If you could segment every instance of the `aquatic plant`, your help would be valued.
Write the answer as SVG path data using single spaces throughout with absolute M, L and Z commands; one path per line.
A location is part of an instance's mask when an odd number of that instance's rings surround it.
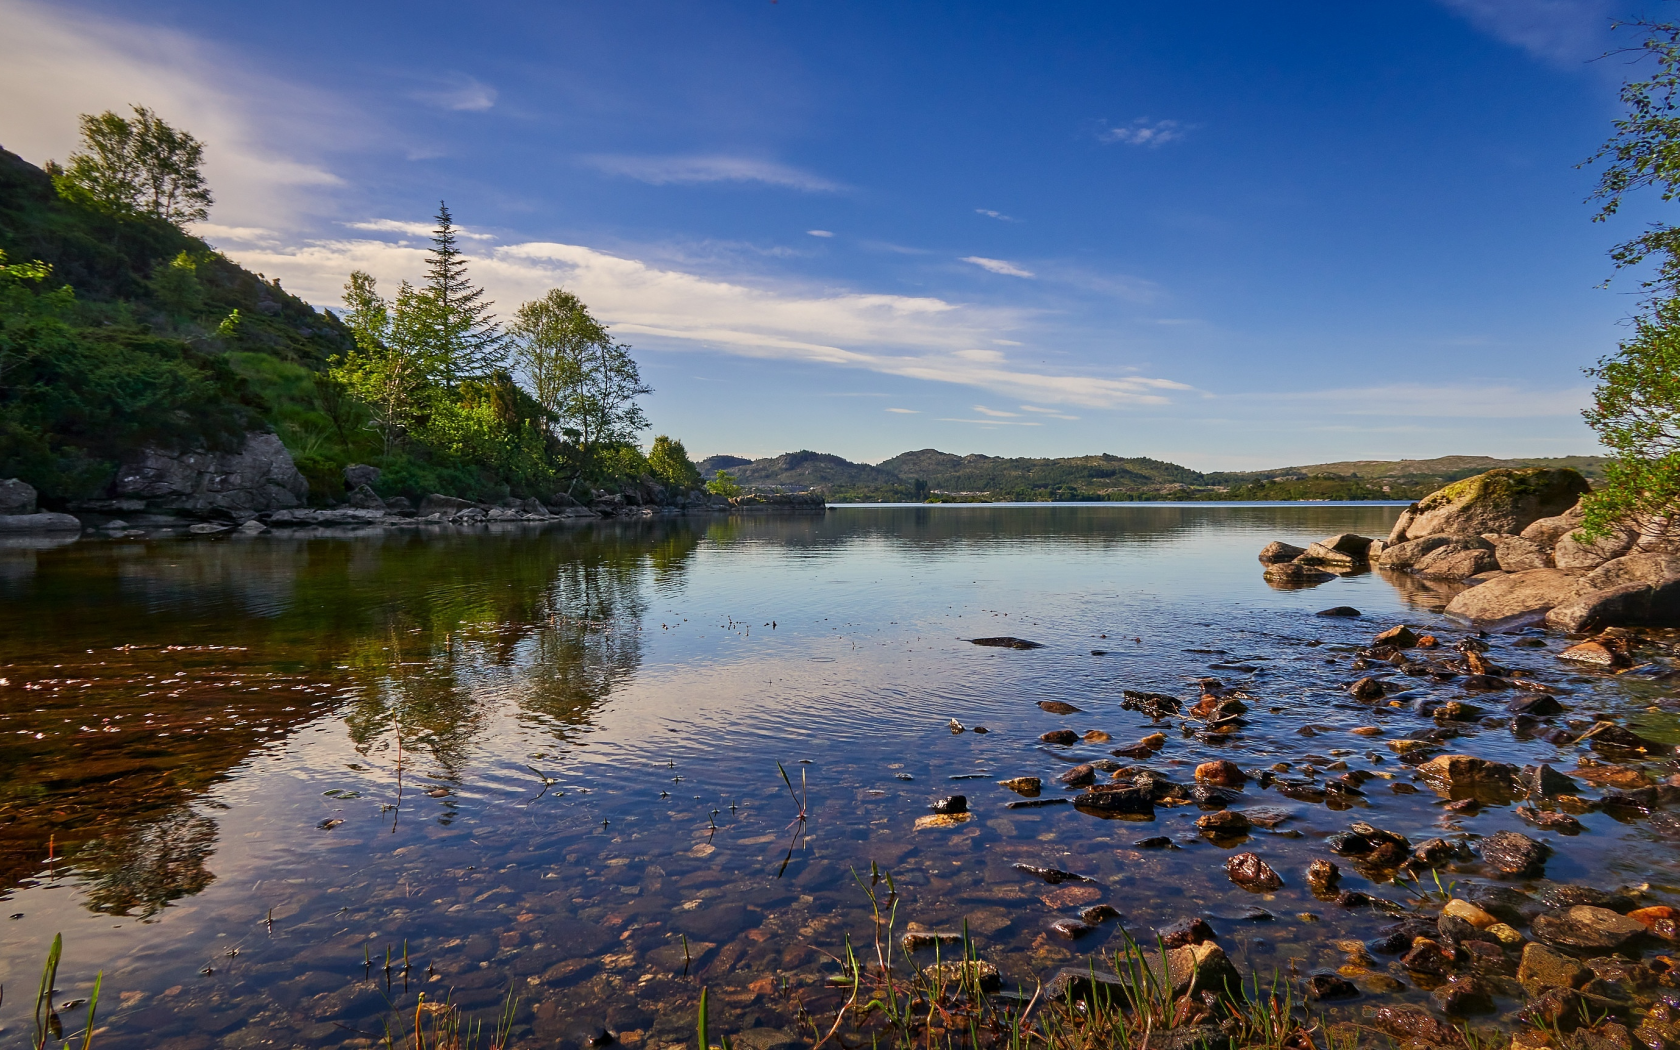
M 62 934 L 56 934 L 49 950 L 35 1004 L 34 1013 L 35 1031 L 32 1044 L 33 1050 L 45 1050 L 49 1040 L 64 1039 L 62 1021 L 52 1001 L 55 988 L 58 969 L 62 954 Z M 104 971 L 97 974 L 87 1005 L 87 1018 L 80 1050 L 90 1050 Z M 63 1045 L 65 1050 L 71 1050 L 74 1044 L 73 1040 L 67 1040 Z

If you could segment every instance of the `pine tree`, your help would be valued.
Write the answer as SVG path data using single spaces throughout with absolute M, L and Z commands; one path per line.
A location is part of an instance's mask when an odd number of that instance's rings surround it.
M 485 291 L 468 280 L 466 261 L 458 248 L 451 214 L 446 204 L 440 201 L 424 290 L 436 355 L 444 362 L 445 380 L 454 385 L 468 379 L 486 379 L 505 368 L 507 353 L 506 340 L 490 310 L 493 303 L 485 298 Z

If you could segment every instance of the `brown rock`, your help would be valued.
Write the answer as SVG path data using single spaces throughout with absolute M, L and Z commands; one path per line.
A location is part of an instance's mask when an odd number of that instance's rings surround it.
M 1548 944 L 1570 948 L 1610 952 L 1618 951 L 1644 934 L 1647 928 L 1639 921 L 1605 908 L 1578 904 L 1561 913 L 1549 913 L 1536 916 L 1530 924 L 1536 938 Z
M 1240 788 L 1247 782 L 1247 777 L 1235 763 L 1228 760 L 1221 759 L 1200 764 L 1195 768 L 1194 775 L 1196 780 L 1228 787 Z
M 1579 988 L 1592 978 L 1592 972 L 1575 960 L 1539 943 L 1530 942 L 1524 947 L 1517 975 L 1518 981 L 1530 996 L 1536 996 L 1551 988 Z
M 1569 647 L 1557 655 L 1557 659 L 1593 666 L 1608 668 L 1627 665 L 1628 661 L 1624 654 L 1610 648 L 1598 641 L 1588 641 Z
M 1041 735 L 1039 739 L 1042 742 L 1057 745 L 1071 745 L 1078 741 L 1079 735 L 1073 731 L 1064 729 L 1051 731 Z
M 1198 999 L 1203 991 L 1231 999 L 1242 999 L 1242 977 L 1220 946 L 1211 942 L 1202 942 L 1168 950 L 1167 955 L 1167 968 L 1173 996 Z
M 1310 864 L 1307 871 L 1309 887 L 1316 898 L 1323 900 L 1333 900 L 1337 897 L 1340 874 L 1338 866 L 1332 862 L 1321 859 L 1315 859 Z
M 1249 819 L 1241 811 L 1227 810 L 1221 810 L 1205 814 L 1197 819 L 1196 826 L 1206 835 L 1213 837 L 1232 837 L 1246 834 L 1252 828 Z
M 1520 833 L 1502 830 L 1484 840 L 1481 845 L 1481 854 L 1485 863 L 1497 873 L 1509 877 L 1527 878 L 1537 876 L 1542 873 L 1545 861 L 1550 851 L 1546 845 Z
M 1039 777 L 1018 777 L 998 782 L 998 784 L 1027 797 L 1037 797 L 1043 785 Z
M 1278 541 L 1273 541 L 1265 546 L 1259 554 L 1259 560 L 1267 565 L 1293 562 L 1304 553 L 1306 549 Z
M 1408 627 L 1404 625 L 1398 625 L 1379 634 L 1374 638 L 1372 643 L 1373 647 L 1380 647 L 1384 646 L 1399 649 L 1408 649 L 1416 646 L 1418 640 L 1416 634 Z
M 1080 713 L 1081 709 L 1069 703 L 1053 700 L 1037 701 L 1037 706 L 1049 713 L 1061 715 Z
M 1508 574 L 1530 570 L 1554 568 L 1554 564 L 1549 549 L 1522 536 L 1501 536 L 1495 545 L 1495 554 L 1499 567 Z
M 1264 861 L 1252 852 L 1245 852 L 1230 857 L 1225 863 L 1226 873 L 1232 882 L 1251 892 L 1261 893 L 1275 891 L 1283 885 L 1282 877 Z
M 1058 782 L 1071 787 L 1079 787 L 1091 785 L 1095 780 L 1095 770 L 1093 766 L 1088 764 L 1081 764 L 1073 767 L 1057 777 Z
M 1402 1042 L 1415 1041 L 1433 1047 L 1460 1047 L 1464 1045 L 1462 1038 L 1454 1027 L 1436 1018 L 1422 1008 L 1405 1006 L 1379 1008 L 1371 1018 L 1372 1027 Z
M 1276 586 L 1289 587 L 1302 587 L 1318 585 L 1336 578 L 1334 574 L 1297 562 L 1269 564 L 1263 574 L 1266 580 Z
M 1413 574 L 1428 579 L 1465 580 L 1483 573 L 1498 571 L 1499 567 L 1495 554 L 1481 540 L 1479 545 L 1462 544 L 1455 541 L 1420 558 L 1412 567 Z
M 1594 541 L 1586 541 L 1578 531 L 1565 534 L 1556 541 L 1553 548 L 1553 559 L 1558 568 L 1582 571 L 1593 570 L 1628 553 L 1637 537 L 1633 529 L 1610 533 Z
M 1410 570 L 1417 561 L 1435 550 L 1445 546 L 1453 540 L 1449 536 L 1432 536 L 1399 543 L 1391 541 L 1378 558 L 1377 567 L 1397 571 Z
M 1105 731 L 1097 730 L 1089 730 L 1082 735 L 1082 740 L 1086 743 L 1108 743 L 1111 739 L 1111 735 Z
M 1383 682 L 1379 679 L 1372 677 L 1365 677 L 1355 682 L 1349 687 L 1351 695 L 1356 699 L 1368 702 L 1380 700 L 1387 695 Z
M 1168 949 L 1184 947 L 1189 945 L 1216 941 L 1216 935 L 1206 920 L 1200 917 L 1186 917 L 1155 931 L 1159 941 Z
M 1419 773 L 1437 783 L 1456 790 L 1492 789 L 1516 791 L 1519 769 L 1513 765 L 1495 762 L 1464 754 L 1448 754 L 1435 757 L 1417 767 Z
M 1568 511 L 1588 489 L 1586 481 L 1576 470 L 1539 468 L 1497 469 L 1452 483 L 1420 500 L 1401 537 L 1390 534 L 1390 542 L 1443 534 L 1517 534 L 1537 520 Z

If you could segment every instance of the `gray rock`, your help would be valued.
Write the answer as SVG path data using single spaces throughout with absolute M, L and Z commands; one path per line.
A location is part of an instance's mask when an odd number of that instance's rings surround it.
M 0 480 L 0 516 L 18 516 L 35 514 L 37 508 L 37 492 L 33 486 L 16 478 Z
M 1305 549 L 1279 541 L 1272 541 L 1263 548 L 1259 555 L 1259 560 L 1263 563 L 1268 565 L 1293 562 L 1305 553 Z
M 552 516 L 547 507 L 539 500 L 535 498 L 527 498 L 520 503 L 518 508 L 520 512 L 530 517 L 545 518 Z
M 1631 553 L 1605 562 L 1585 575 L 1581 581 L 1581 593 L 1611 588 L 1631 583 L 1658 584 L 1670 579 L 1680 578 L 1680 555 L 1655 552 L 1651 553 Z
M 367 483 L 361 483 L 350 493 L 349 502 L 352 507 L 360 509 L 381 510 L 386 509 L 386 504 Z
M 1420 577 L 1438 579 L 1461 580 L 1499 569 L 1496 557 L 1488 542 L 1476 536 L 1477 543 L 1473 544 L 1457 539 L 1423 556 L 1412 567 L 1411 571 Z
M 206 517 L 229 517 L 242 521 L 262 512 L 301 506 L 308 496 L 308 482 L 297 469 L 288 451 L 273 433 L 250 432 L 238 453 L 195 451 L 178 452 L 152 448 L 144 449 L 119 469 L 110 491 L 113 498 L 143 500 L 149 510 L 168 511 Z
M 1380 568 L 1398 570 L 1408 570 L 1421 558 L 1452 541 L 1452 537 L 1442 536 L 1434 536 L 1396 543 L 1391 540 L 1379 557 L 1377 563 Z
M 1579 532 L 1570 532 L 1559 538 L 1552 549 L 1554 562 L 1559 569 L 1583 571 L 1596 569 L 1607 562 L 1627 554 L 1637 536 L 1631 529 L 1610 533 L 1590 543 L 1582 538 Z
M 1545 549 L 1551 549 L 1562 536 L 1578 528 L 1584 520 L 1584 512 L 1581 505 L 1578 501 L 1574 506 L 1558 515 L 1536 520 L 1520 531 L 1520 536 L 1535 543 Z
M 1539 568 L 1509 573 L 1468 589 L 1453 598 L 1446 606 L 1447 615 L 1480 623 L 1503 621 L 1526 617 L 1537 617 L 1574 597 L 1580 585 L 1580 577 L 1555 569 Z
M 1296 561 L 1299 564 L 1323 567 L 1333 571 L 1350 571 L 1366 564 L 1362 549 L 1360 555 L 1355 555 L 1329 546 L 1321 542 L 1315 542 L 1308 547 Z
M 1326 582 L 1335 578 L 1334 574 L 1315 567 L 1296 562 L 1268 564 L 1263 574 L 1267 581 L 1284 586 L 1310 586 Z
M 1325 547 L 1348 555 L 1358 560 L 1365 560 L 1371 545 L 1374 541 L 1370 538 L 1350 533 L 1341 533 L 1323 540 L 1319 543 Z
M 343 474 L 346 489 L 352 491 L 363 486 L 371 487 L 377 483 L 381 475 L 380 468 L 365 464 L 352 464 L 344 467 Z
M 470 501 L 433 493 L 423 499 L 418 509 L 418 513 L 423 516 L 439 513 L 450 516 L 469 509 L 475 509 L 477 505 Z
M 1551 568 L 1555 565 L 1549 548 L 1521 536 L 1501 536 L 1495 545 L 1496 558 L 1501 569 L 1507 572 L 1520 572 L 1528 570 Z
M 1538 519 L 1560 514 L 1572 507 L 1588 489 L 1587 481 L 1576 471 L 1567 469 L 1527 468 L 1513 469 L 1499 468 L 1447 485 L 1419 501 L 1415 513 L 1400 535 L 1391 532 L 1390 543 L 1436 535 L 1516 534 Z
M 1392 547 L 1407 541 L 1407 531 L 1417 519 L 1419 508 L 1418 503 L 1414 503 L 1409 507 L 1402 511 L 1385 540 L 1385 546 Z
M 82 531 L 82 523 L 72 515 L 52 512 L 37 512 L 28 514 L 12 514 L 0 515 L 0 534 L 62 533 Z

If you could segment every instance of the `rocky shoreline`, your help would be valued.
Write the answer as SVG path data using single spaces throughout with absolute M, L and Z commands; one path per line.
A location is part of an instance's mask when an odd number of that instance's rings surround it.
M 1404 511 L 1385 540 L 1343 533 L 1302 548 L 1274 541 L 1259 553 L 1267 581 L 1279 587 L 1313 586 L 1345 574 L 1373 569 L 1406 574 L 1424 583 L 1463 586 L 1444 605 L 1447 616 L 1496 632 L 1541 624 L 1574 635 L 1611 627 L 1680 626 L 1680 537 L 1665 527 L 1623 527 L 1590 542 L 1581 532 L 1586 481 L 1572 470 L 1496 470 L 1444 487 Z

